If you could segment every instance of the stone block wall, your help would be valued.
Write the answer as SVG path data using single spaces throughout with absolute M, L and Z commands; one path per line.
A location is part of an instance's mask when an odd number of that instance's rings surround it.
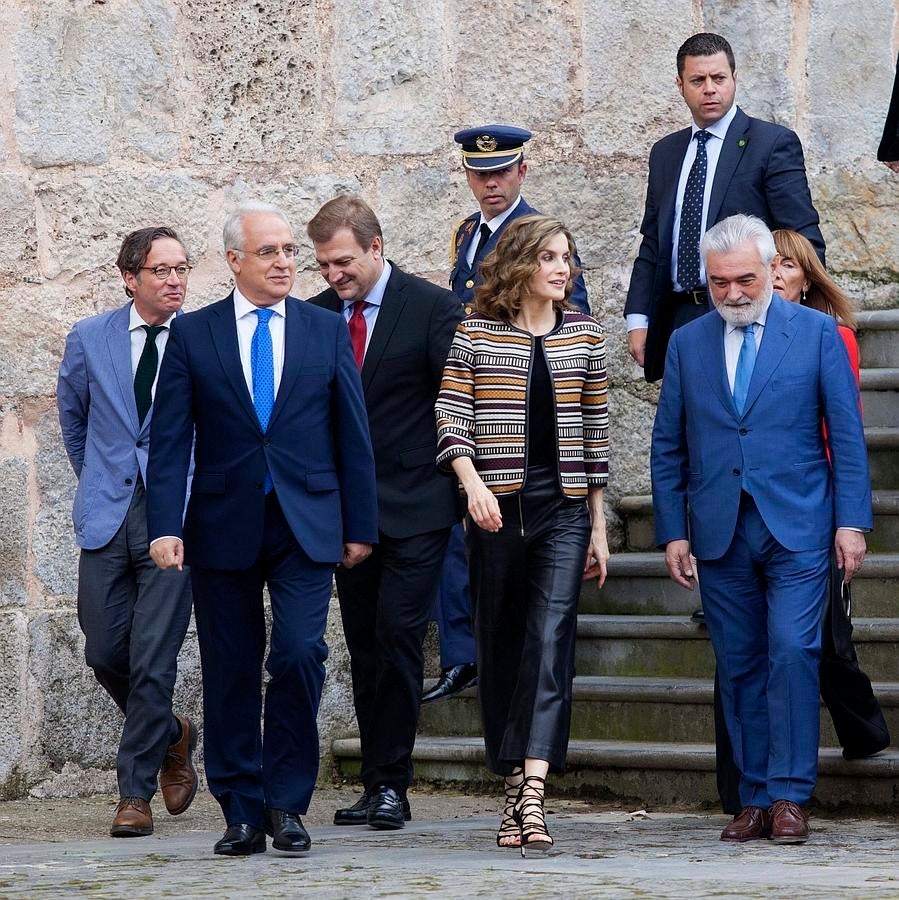
M 802 136 L 832 270 L 863 308 L 899 306 L 899 179 L 874 161 L 899 43 L 899 3 L 889 0 L 505 0 L 483 9 L 455 0 L 416 3 L 374 0 L 0 0 L 0 524 L 0 797 L 49 796 L 111 788 L 119 715 L 85 668 L 74 605 L 77 557 L 68 516 L 74 484 L 60 441 L 54 401 L 55 375 L 67 330 L 75 320 L 124 302 L 114 260 L 122 235 L 135 227 L 165 222 L 179 229 L 195 263 L 187 307 L 222 297 L 230 284 L 219 243 L 225 213 L 244 197 L 276 202 L 290 214 L 305 249 L 295 293 L 303 297 L 322 289 L 302 227 L 322 202 L 339 192 L 359 191 L 382 217 L 388 255 L 408 269 L 443 283 L 451 225 L 473 208 L 451 136 L 458 127 L 507 120 L 533 129 L 526 195 L 533 204 L 568 221 L 579 241 L 594 310 L 608 328 L 614 453 L 610 498 L 648 491 L 648 439 L 656 394 L 626 357 L 621 307 L 638 241 L 647 152 L 657 138 L 689 121 L 674 84 L 675 49 L 693 31 L 716 30 L 730 37 L 738 57 L 738 101 L 749 112 L 792 126 Z M 346 656 L 335 607 L 329 632 L 332 655 L 322 714 L 322 745 L 353 728 Z M 183 650 L 177 704 L 199 715 L 199 661 L 192 633 Z

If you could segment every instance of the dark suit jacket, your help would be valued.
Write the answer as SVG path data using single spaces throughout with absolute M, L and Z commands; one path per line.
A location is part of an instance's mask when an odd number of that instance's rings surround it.
M 149 538 L 184 535 L 186 562 L 201 567 L 228 570 L 246 569 L 257 560 L 263 535 L 265 508 L 263 484 L 267 464 L 285 518 L 299 544 L 314 562 L 339 562 L 344 542 L 376 542 L 377 538 L 376 501 L 373 458 L 360 382 L 345 324 L 338 316 L 287 297 L 283 374 L 267 431 L 262 432 L 241 367 L 232 296 L 174 320 L 159 376 L 152 427 L 147 506 Z M 187 469 L 194 432 L 196 436 L 194 480 L 183 529 L 181 523 Z
M 899 161 L 899 59 L 897 59 L 897 69 L 892 92 L 891 100 L 877 157 L 879 161 L 890 162 Z
M 480 212 L 476 212 L 465 219 L 457 227 L 452 239 L 450 287 L 466 308 L 466 315 L 473 311 L 474 287 L 480 280 L 478 273 L 469 268 L 467 261 L 467 254 L 472 241 L 478 240 Z M 522 196 L 520 203 L 490 238 L 481 258 L 494 249 L 504 228 L 511 222 L 520 217 L 539 213 L 526 202 Z M 573 307 L 583 312 L 591 314 L 584 279 L 582 273 L 575 280 L 569 301 Z M 580 259 L 575 257 L 574 264 L 581 269 Z M 474 282 L 473 287 L 468 287 L 468 282 Z
M 787 128 L 747 116 L 739 107 L 727 133 L 718 161 L 707 216 L 707 228 L 736 213 L 752 214 L 762 219 L 773 229 L 784 228 L 800 232 L 810 240 L 823 261 L 824 241 L 818 226 L 819 218 L 812 202 L 806 176 L 802 147 L 796 134 Z M 675 204 L 681 168 L 692 134 L 690 127 L 663 137 L 652 147 L 649 159 L 649 179 L 644 216 L 641 226 L 643 238 L 633 269 L 624 313 L 644 313 L 650 320 L 644 371 L 647 381 L 657 380 L 663 373 L 666 348 L 671 331 L 673 311 L 669 302 Z
M 405 273 L 392 263 L 392 269 L 364 361 L 361 377 L 375 457 L 380 531 L 391 538 L 404 538 L 450 526 L 458 520 L 455 480 L 439 473 L 436 467 L 437 441 L 434 406 L 450 344 L 462 314 L 459 301 L 452 293 L 421 278 Z M 308 303 L 340 313 L 344 304 L 332 288 L 310 299 Z

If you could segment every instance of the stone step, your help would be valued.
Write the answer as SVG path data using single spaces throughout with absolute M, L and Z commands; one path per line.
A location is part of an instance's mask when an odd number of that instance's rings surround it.
M 880 489 L 872 492 L 874 520 L 874 531 L 866 535 L 869 552 L 888 552 L 899 549 L 899 491 Z M 629 551 L 645 551 L 655 549 L 654 525 L 651 495 L 634 495 L 620 498 L 617 509 L 624 519 L 626 542 L 626 546 Z
M 859 328 L 858 337 L 861 361 L 865 367 L 890 368 L 899 367 L 899 310 L 860 311 L 857 316 Z
M 586 582 L 581 592 L 580 612 L 588 614 L 621 615 L 688 615 L 700 605 L 698 591 L 691 592 L 679 587 L 668 577 L 663 553 L 656 552 L 633 552 L 613 554 L 609 561 L 609 576 L 603 589 L 598 591 L 594 581 Z M 871 618 L 892 616 L 899 612 L 897 605 L 897 589 L 899 585 L 899 553 L 870 553 L 852 583 L 853 610 L 855 615 Z
M 716 805 L 714 745 L 710 743 L 636 742 L 624 741 L 572 740 L 569 745 L 567 775 L 550 779 L 550 805 L 552 794 L 589 795 L 628 804 L 633 808 L 674 806 L 696 808 Z M 819 776 L 814 805 L 829 809 L 865 807 L 867 811 L 895 812 L 895 785 L 899 775 L 899 751 L 887 750 L 873 758 L 844 762 L 837 748 L 822 748 L 819 753 Z M 413 756 L 416 781 L 431 783 L 461 782 L 498 793 L 499 778 L 485 769 L 483 741 L 478 737 L 421 737 L 417 741 Z M 338 770 L 344 777 L 358 778 L 361 758 L 359 738 L 344 738 L 331 743 Z
M 579 675 L 574 679 L 571 738 L 579 739 L 646 741 L 714 741 L 713 682 L 712 678 L 676 678 L 588 676 Z M 476 689 L 469 689 L 451 700 L 422 706 L 418 732 L 425 735 L 476 737 L 482 733 Z M 899 738 L 899 682 L 874 682 L 874 688 L 892 734 Z M 821 746 L 839 746 L 829 714 L 822 703 L 821 730 Z
M 711 677 L 715 671 L 713 653 L 706 628 L 680 616 L 588 615 L 578 616 L 576 655 L 576 669 L 579 675 L 634 676 Z M 861 667 L 872 679 L 886 681 L 899 680 L 899 618 L 855 618 L 853 637 Z
M 869 427 L 884 427 L 895 426 L 899 421 L 899 368 L 863 368 L 861 372 L 861 391 L 863 414 L 865 425 Z
M 868 454 L 870 473 L 870 478 L 872 489 L 899 489 L 899 439 L 899 427 L 882 427 L 865 427 L 865 436 Z

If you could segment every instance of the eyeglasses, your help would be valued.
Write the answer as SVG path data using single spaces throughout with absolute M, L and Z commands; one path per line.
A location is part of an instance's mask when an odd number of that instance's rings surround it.
M 257 256 L 263 260 L 273 260 L 282 252 L 287 259 L 296 258 L 300 252 L 300 246 L 292 244 L 287 244 L 280 247 L 270 246 L 265 246 L 258 250 L 253 250 L 237 248 L 232 248 L 239 252 L 252 254 Z
M 163 281 L 167 279 L 172 271 L 174 270 L 179 280 L 186 280 L 193 266 L 186 264 L 180 264 L 176 266 L 160 265 L 153 267 L 140 266 L 140 270 L 151 271 L 158 280 Z

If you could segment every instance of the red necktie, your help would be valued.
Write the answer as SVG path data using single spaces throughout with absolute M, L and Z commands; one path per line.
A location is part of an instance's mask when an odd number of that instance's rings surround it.
M 367 303 L 363 300 L 358 300 L 353 302 L 353 311 L 348 323 L 349 330 L 355 359 L 358 367 L 362 368 L 365 351 L 367 331 L 367 325 L 363 314 L 363 310 Z

